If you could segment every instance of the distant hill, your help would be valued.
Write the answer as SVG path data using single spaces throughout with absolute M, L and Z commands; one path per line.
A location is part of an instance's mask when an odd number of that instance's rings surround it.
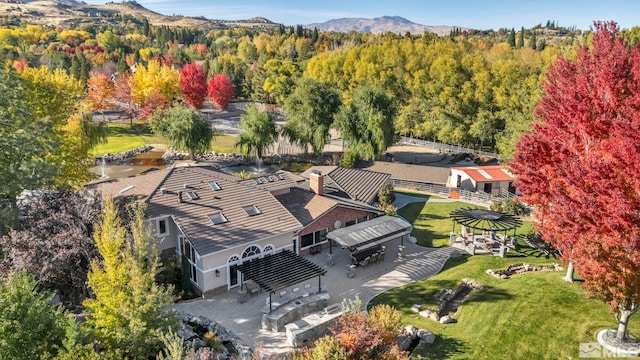
M 455 26 L 431 26 L 418 24 L 398 16 L 383 16 L 371 19 L 359 18 L 347 18 L 335 19 L 320 23 L 315 23 L 302 26 L 311 29 L 316 28 L 321 31 L 349 32 L 352 31 L 378 33 L 390 32 L 403 34 L 407 32 L 414 34 L 422 34 L 426 31 L 442 35 L 448 35 Z
M 201 17 L 190 17 L 178 15 L 168 16 L 150 10 L 134 1 L 111 2 L 101 5 L 95 5 L 73 0 L 0 0 L 0 13 L 18 23 L 23 20 L 35 24 L 59 26 L 67 28 L 87 24 L 98 24 L 105 23 L 118 24 L 124 14 L 136 17 L 145 17 L 153 25 L 160 26 L 164 25 L 173 26 L 195 27 L 205 29 L 221 29 L 236 27 L 274 28 L 279 25 L 264 18 L 254 18 L 246 20 L 214 20 Z

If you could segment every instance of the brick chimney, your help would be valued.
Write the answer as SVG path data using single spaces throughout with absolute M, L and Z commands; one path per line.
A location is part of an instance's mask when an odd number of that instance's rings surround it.
M 323 194 L 323 177 L 320 171 L 312 171 L 309 178 L 310 184 L 310 190 L 316 194 L 321 195 Z

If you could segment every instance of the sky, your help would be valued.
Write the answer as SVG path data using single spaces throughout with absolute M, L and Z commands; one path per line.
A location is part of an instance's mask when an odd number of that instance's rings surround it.
M 594 20 L 616 21 L 622 29 L 640 25 L 640 0 L 634 0 L 520 0 L 450 0 L 446 1 L 436 0 L 309 0 L 248 0 L 137 0 L 138 3 L 151 10 L 167 15 L 202 16 L 211 19 L 236 20 L 262 16 L 274 22 L 289 25 L 320 23 L 328 20 L 348 17 L 371 18 L 383 16 L 400 16 L 418 24 L 435 26 L 444 25 L 478 29 L 521 28 L 530 28 L 538 24 L 544 25 L 549 20 L 555 21 L 557 25 L 585 30 L 590 28 Z M 104 4 L 106 0 L 83 0 L 92 4 Z

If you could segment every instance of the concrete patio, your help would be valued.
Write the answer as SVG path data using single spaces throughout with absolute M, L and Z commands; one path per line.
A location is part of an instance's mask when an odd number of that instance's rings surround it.
M 430 277 L 439 272 L 447 259 L 453 255 L 463 253 L 460 249 L 448 247 L 434 249 L 421 247 L 408 241 L 404 242 L 404 258 L 398 258 L 398 248 L 401 243 L 399 239 L 388 243 L 384 262 L 372 264 L 365 268 L 356 268 L 354 277 L 347 277 L 348 268 L 350 264 L 349 251 L 336 245 L 333 249 L 334 265 L 327 264 L 327 256 L 330 250 L 324 250 L 319 254 L 307 256 L 307 259 L 327 269 L 327 274 L 321 278 L 321 285 L 330 295 L 329 304 L 339 303 L 346 298 L 354 299 L 357 295 L 362 301 L 364 306 L 376 295 L 386 290 Z M 236 288 L 231 291 L 205 299 L 200 299 L 176 303 L 175 310 L 197 316 L 203 316 L 217 322 L 238 336 L 247 344 L 255 348 L 261 344 L 266 355 L 285 353 L 294 349 L 287 343 L 285 332 L 273 332 L 261 329 L 261 320 L 263 313 L 259 310 L 264 307 L 269 294 L 263 292 L 247 299 L 245 303 L 238 303 Z M 311 284 L 311 291 L 318 291 L 318 278 L 306 281 L 298 286 L 302 292 L 305 284 Z M 272 297 L 279 297 L 277 293 Z

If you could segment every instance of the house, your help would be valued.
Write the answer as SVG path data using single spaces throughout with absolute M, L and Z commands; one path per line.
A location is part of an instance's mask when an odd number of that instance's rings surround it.
M 193 286 L 198 292 L 210 294 L 227 291 L 240 285 L 241 280 L 238 265 L 285 249 L 300 255 L 318 252 L 331 246 L 325 235 L 336 229 L 365 221 L 384 214 L 373 205 L 378 190 L 389 180 L 388 174 L 352 169 L 314 169 L 300 176 L 284 171 L 279 171 L 256 178 L 242 180 L 207 166 L 192 166 L 153 171 L 133 177 L 123 178 L 91 185 L 105 194 L 117 197 L 131 197 L 147 203 L 147 220 L 152 231 L 156 236 L 158 249 L 165 254 L 176 253 L 183 256 L 183 263 Z M 319 170 L 327 170 L 326 176 Z
M 452 167 L 450 179 L 447 185 L 448 187 L 461 189 L 471 191 L 481 191 L 496 197 L 505 197 L 511 194 L 515 194 L 516 190 L 512 183 L 515 181 L 515 176 L 506 169 L 501 166 L 496 165 L 494 166 L 479 166 L 457 167 Z

